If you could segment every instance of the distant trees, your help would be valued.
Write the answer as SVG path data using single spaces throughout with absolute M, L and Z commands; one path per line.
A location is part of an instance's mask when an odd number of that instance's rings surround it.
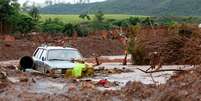
M 90 17 L 93 17 L 87 14 L 89 13 L 83 13 L 78 16 L 82 19 L 92 20 L 85 22 L 76 24 L 66 23 L 62 21 L 59 19 L 48 19 L 44 21 L 40 20 L 40 14 L 39 10 L 34 4 L 31 6 L 27 5 L 28 1 L 24 3 L 22 9 L 21 9 L 19 4 L 14 0 L 0 0 L 0 33 L 21 33 L 23 34 L 28 33 L 34 31 L 50 33 L 59 33 L 71 36 L 75 33 L 79 36 L 85 36 L 90 32 L 96 31 L 99 30 L 109 30 L 113 28 L 128 28 L 133 25 L 146 26 L 150 27 L 148 26 L 164 25 L 168 26 L 172 25 L 177 24 L 177 20 L 176 19 L 168 18 L 164 18 L 144 17 L 131 17 L 127 19 L 118 20 L 112 19 L 107 19 L 106 20 L 105 15 L 102 11 L 98 11 L 95 13 L 93 18 Z M 193 22 L 191 21 L 195 19 L 193 18 L 185 18 L 184 20 L 180 19 L 178 20 L 182 21 Z M 84 1 L 79 1 L 82 2 Z
M 82 4 L 86 3 L 90 3 L 90 0 L 74 0 L 74 3 Z
M 38 21 L 40 17 L 39 13 L 39 9 L 34 5 L 32 5 L 32 9 L 31 7 L 30 11 L 28 11 L 29 15 L 36 21 Z
M 45 4 L 48 6 L 54 5 L 57 4 L 65 4 L 67 2 L 62 2 L 62 0 L 45 0 Z M 73 3 L 76 4 L 83 4 L 90 3 L 90 0 L 74 0 Z

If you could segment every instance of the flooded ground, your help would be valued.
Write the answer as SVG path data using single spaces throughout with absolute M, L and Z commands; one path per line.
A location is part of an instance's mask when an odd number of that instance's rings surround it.
M 117 74 L 113 74 L 105 76 L 98 76 L 91 78 L 86 78 L 84 79 L 89 79 L 93 81 L 98 81 L 104 79 L 106 79 L 112 82 L 118 82 L 120 87 L 124 87 L 127 83 L 127 82 L 131 81 L 133 82 L 135 81 L 140 82 L 144 84 L 164 84 L 169 80 L 171 76 L 175 74 L 175 72 L 173 71 L 169 71 L 153 73 L 145 73 L 137 69 L 138 68 L 140 68 L 144 70 L 148 69 L 151 66 L 135 66 L 130 64 L 126 66 L 121 65 L 121 63 L 104 63 L 99 66 L 95 67 L 96 69 L 104 67 L 106 69 L 112 69 L 116 68 L 121 69 L 128 69 L 132 71 L 133 72 L 128 72 Z M 184 70 L 188 70 L 193 68 L 193 66 L 183 65 L 165 65 L 161 68 L 164 69 L 175 69 Z M 119 89 L 118 86 L 117 89 Z
M 145 73 L 137 69 L 138 68 L 145 70 L 150 66 L 136 66 L 129 64 L 125 66 L 118 62 L 114 62 L 104 63 L 100 65 L 95 67 L 96 70 L 103 69 L 103 67 L 105 71 L 111 71 L 104 74 L 103 71 L 99 73 L 93 77 L 86 77 L 79 79 L 65 79 L 61 77 L 57 78 L 50 77 L 46 75 L 36 72 L 38 71 L 29 70 L 25 73 L 18 71 L 14 68 L 18 65 L 18 60 L 13 60 L 9 61 L 4 61 L 0 62 L 1 69 L 5 70 L 7 74 L 7 78 L 8 82 L 0 82 L 0 86 L 4 85 L 3 89 L 1 89 L 0 94 L 0 101 L 37 101 L 41 100 L 48 101 L 67 101 L 65 100 L 74 101 L 83 101 L 80 99 L 88 99 L 90 101 L 95 101 L 93 100 L 99 101 L 103 100 L 114 101 L 125 101 L 124 98 L 128 95 L 122 96 L 121 93 L 130 92 L 125 90 L 130 84 L 129 82 L 135 82 L 131 85 L 135 87 L 140 87 L 140 89 L 144 89 L 149 88 L 149 90 L 143 91 L 139 90 L 140 94 L 139 97 L 140 99 L 147 94 L 151 93 L 153 89 L 155 89 L 156 85 L 162 85 L 166 84 L 169 79 L 176 73 L 172 71 L 159 72 L 150 74 L 151 73 Z M 193 68 L 192 66 L 184 65 L 170 65 L 168 66 L 163 66 L 162 70 L 163 69 L 177 69 L 188 70 Z M 109 83 L 105 86 L 98 83 L 102 80 L 105 80 Z M 113 57 L 109 56 L 111 60 L 114 59 L 121 58 L 124 56 L 119 56 Z M 110 96 L 102 98 L 104 96 L 108 96 L 104 94 L 106 93 L 110 95 Z M 112 72 L 115 70 L 119 70 L 122 72 Z M 154 86 L 148 86 L 152 84 Z M 143 95 L 142 97 L 141 92 Z
M 104 79 L 106 79 L 112 82 L 116 81 L 117 82 L 123 87 L 129 81 L 138 81 L 143 83 L 144 84 L 165 84 L 166 82 L 174 73 L 173 71 L 168 71 L 155 73 L 149 74 L 151 73 L 145 73 L 137 69 L 138 68 L 145 70 L 149 68 L 151 66 L 137 66 L 129 64 L 125 66 L 120 63 L 115 62 L 113 63 L 104 63 L 100 65 L 95 67 L 95 69 L 103 68 L 106 69 L 125 69 L 125 70 L 127 69 L 133 72 L 129 72 L 114 74 L 104 75 L 100 74 L 97 76 L 88 78 L 84 78 L 81 80 L 87 80 L 98 81 Z M 165 65 L 161 68 L 164 69 L 176 69 L 187 70 L 193 68 L 193 66 L 183 65 Z M 18 62 L 17 60 L 12 60 L 10 61 L 6 61 L 0 62 L 1 66 L 8 66 L 11 64 L 13 64 L 15 66 L 17 66 Z M 121 58 L 123 57 L 121 56 L 117 56 L 113 57 L 111 56 L 107 56 L 107 58 L 110 57 L 110 59 L 116 59 L 116 57 Z M 38 85 L 42 85 L 44 83 L 42 83 Z M 106 57 L 105 55 L 104 57 Z

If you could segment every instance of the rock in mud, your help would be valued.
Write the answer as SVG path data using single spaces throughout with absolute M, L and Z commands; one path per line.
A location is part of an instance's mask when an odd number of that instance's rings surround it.
M 83 81 L 85 82 L 81 82 L 81 89 L 95 89 L 95 86 L 92 81 Z
M 28 77 L 22 77 L 18 80 L 21 82 L 28 82 L 29 78 L 28 80 Z
M 8 77 L 7 76 L 6 72 L 0 71 L 0 80 L 4 80 Z

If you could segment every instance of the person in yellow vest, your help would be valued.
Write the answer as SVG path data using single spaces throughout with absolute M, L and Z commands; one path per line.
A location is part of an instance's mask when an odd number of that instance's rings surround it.
M 64 77 L 68 78 L 66 77 L 72 77 L 79 78 L 85 76 L 92 76 L 94 72 L 93 66 L 90 64 L 82 62 L 84 61 L 76 60 L 75 63 L 75 65 L 73 69 L 71 70 L 67 70 L 64 76 Z

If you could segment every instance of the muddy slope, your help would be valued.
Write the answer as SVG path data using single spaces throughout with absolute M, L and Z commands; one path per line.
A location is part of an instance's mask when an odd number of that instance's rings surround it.
M 82 53 L 84 57 L 91 57 L 93 53 L 97 54 L 98 55 L 118 55 L 123 54 L 123 50 L 122 45 L 118 40 L 107 39 L 103 39 L 100 37 L 95 36 L 95 37 L 91 36 L 89 37 L 79 38 L 75 39 L 62 36 L 39 35 L 34 35 L 32 36 L 28 36 L 24 37 L 20 36 L 16 36 L 14 39 L 10 40 L 9 38 L 7 39 L 2 36 L 1 38 L 0 36 L 0 61 L 5 60 L 9 60 L 18 59 L 23 56 L 28 55 L 32 55 L 35 49 L 42 44 L 49 43 L 47 44 L 62 46 L 71 46 L 79 49 L 81 53 Z

